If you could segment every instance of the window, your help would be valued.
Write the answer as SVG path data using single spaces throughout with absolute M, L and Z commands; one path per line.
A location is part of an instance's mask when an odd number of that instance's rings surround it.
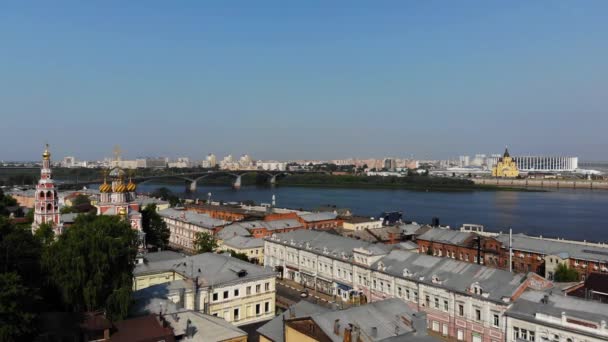
M 216 312 L 212 314 L 213 316 L 218 317 L 218 313 Z
M 270 302 L 265 302 L 264 306 L 264 310 L 266 313 L 270 312 Z
M 514 327 L 513 330 L 513 334 L 516 339 L 519 339 L 520 337 L 520 329 L 518 327 Z
M 261 311 L 260 310 L 260 304 L 256 304 L 255 307 L 255 313 L 256 315 L 260 315 Z
M 535 332 L 533 331 L 529 331 L 529 341 L 534 342 L 535 340 Z M 571 340 L 570 342 L 572 342 Z
M 390 293 L 391 291 L 391 285 L 389 284 L 387 284 L 387 293 Z
M 418 292 L 416 291 L 414 291 L 414 301 L 417 302 L 418 302 L 419 298 L 418 296 Z
M 482 320 L 481 319 L 481 310 L 479 309 L 475 309 L 475 319 L 478 321 Z
M 401 297 L 402 295 L 402 289 L 401 287 L 397 287 L 397 291 L 398 297 Z
M 217 301 L 218 299 L 218 293 L 213 293 L 213 301 Z
M 434 298 L 434 307 L 437 309 L 439 309 L 440 304 L 439 303 L 439 298 Z
M 376 280 L 373 280 L 373 288 L 376 289 L 377 284 Z
M 445 336 L 447 336 L 449 331 L 448 329 L 448 325 L 447 324 L 443 324 L 442 327 L 442 334 Z
M 432 323 L 432 330 L 438 332 L 440 328 L 439 323 L 440 322 L 434 321 Z
M 430 307 L 430 296 L 428 295 L 427 294 L 425 299 L 426 303 L 426 306 L 429 307 Z
M 410 290 L 408 289 L 407 288 L 405 292 L 406 294 L 406 299 L 408 299 L 409 301 L 410 297 Z
M 229 291 L 224 291 L 223 294 L 223 299 L 227 299 L 229 295 Z
M 458 329 L 457 332 L 457 340 L 459 341 L 463 341 L 464 339 L 464 331 L 462 329 Z
M 458 304 L 458 315 L 460 316 L 464 316 L 464 305 L 462 304 Z
M 268 282 L 266 283 L 265 284 L 265 291 L 270 291 L 270 283 Z
M 496 327 L 498 327 L 500 322 L 499 321 L 499 315 L 497 314 L 493 314 L 493 325 Z
M 233 317 L 234 321 L 238 321 L 239 319 L 239 308 L 235 308 L 233 311 Z
M 258 283 L 256 286 L 256 293 L 260 293 L 261 287 L 260 283 L 259 285 Z
M 527 334 L 527 330 L 525 329 L 521 329 L 521 338 L 525 340 L 527 340 L 528 336 Z
M 239 289 L 234 289 L 234 297 L 238 297 L 239 295 Z
M 251 286 L 247 286 L 246 289 L 246 295 L 251 295 Z
M 449 311 L 449 305 L 448 300 L 444 300 L 444 311 Z

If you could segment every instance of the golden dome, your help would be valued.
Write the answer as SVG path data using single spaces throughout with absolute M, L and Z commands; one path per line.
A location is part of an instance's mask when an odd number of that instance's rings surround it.
M 116 187 L 115 192 L 121 193 L 126 191 L 126 186 L 125 184 L 119 183 Z
M 126 208 L 122 207 L 119 210 L 118 215 L 122 216 L 126 216 L 127 212 Z
M 45 150 L 42 155 L 43 159 L 45 160 L 49 160 L 51 156 L 51 154 L 49 150 L 49 145 L 47 144 L 46 143 Z
M 112 189 L 111 185 L 104 182 L 104 183 L 99 186 L 99 188 L 100 192 L 105 193 L 110 192 Z
M 131 181 L 127 184 L 127 191 L 132 192 L 134 192 L 136 189 L 137 188 L 136 184 Z

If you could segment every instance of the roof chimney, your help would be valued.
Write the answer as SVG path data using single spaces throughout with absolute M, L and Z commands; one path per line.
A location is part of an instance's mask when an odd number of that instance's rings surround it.
M 339 324 L 340 319 L 335 319 L 334 323 L 334 327 L 333 331 L 336 336 L 339 336 L 340 334 L 340 322 Z

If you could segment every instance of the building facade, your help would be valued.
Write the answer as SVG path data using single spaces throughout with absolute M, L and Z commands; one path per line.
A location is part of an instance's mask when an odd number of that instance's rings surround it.
M 492 168 L 492 176 L 495 177 L 514 178 L 519 176 L 519 172 L 518 167 L 516 163 L 510 155 L 507 148 L 503 155 L 496 164 Z
M 97 209 L 97 215 L 117 215 L 121 216 L 130 223 L 131 227 L 143 234 L 142 221 L 142 217 L 140 211 L 140 207 L 136 199 L 136 191 L 137 185 L 130 180 L 127 184 L 125 181 L 125 171 L 119 167 L 115 167 L 108 172 L 104 177 L 104 181 L 99 187 L 100 194 L 99 199 L 95 206 Z M 110 178 L 111 182 L 109 184 L 106 178 Z
M 169 252 L 162 252 L 168 257 L 151 255 L 156 260 L 149 260 L 145 263 L 137 265 L 134 271 L 134 297 L 136 310 L 140 313 L 153 312 L 157 313 L 161 310 L 165 313 L 177 312 L 184 309 L 203 312 L 221 318 L 238 326 L 269 320 L 275 316 L 275 288 L 276 273 L 272 271 L 229 256 L 225 254 L 208 253 L 185 257 L 179 257 Z
M 340 299 L 358 303 L 398 297 L 412 307 L 427 314 L 429 329 L 439 334 L 455 340 L 492 342 L 504 340 L 505 323 L 504 314 L 514 300 L 529 286 L 543 286 L 548 283 L 540 276 L 517 274 L 473 264 L 395 249 L 389 252 L 385 246 L 363 243 L 357 240 L 326 235 L 322 232 L 306 231 L 298 231 L 267 238 L 265 246 L 265 265 L 281 271 L 286 277 L 323 292 L 336 295 Z M 353 245 L 359 243 L 360 247 Z
M 170 231 L 169 244 L 171 247 L 190 252 L 195 252 L 195 246 L 194 242 L 196 238 L 196 234 L 204 232 L 214 236 L 225 226 L 232 222 L 212 218 L 208 215 L 181 209 L 169 208 L 158 212 L 166 224 Z

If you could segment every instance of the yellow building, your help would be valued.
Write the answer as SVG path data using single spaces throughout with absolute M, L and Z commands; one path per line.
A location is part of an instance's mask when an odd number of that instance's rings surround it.
M 264 240 L 261 238 L 246 237 L 237 235 L 231 238 L 224 240 L 223 241 L 220 247 L 220 250 L 227 251 L 233 251 L 237 253 L 241 253 L 247 255 L 251 263 L 259 264 L 263 263 L 264 259 Z
M 223 254 L 206 253 L 187 257 L 175 252 L 165 251 L 146 254 L 146 262 L 137 265 L 134 271 L 134 290 L 135 310 L 137 314 L 155 313 L 161 310 L 165 313 L 176 312 L 183 309 L 203 312 L 223 319 L 237 326 L 269 320 L 275 316 L 275 290 L 276 272 Z
M 517 165 L 510 155 L 507 148 L 503 155 L 492 169 L 492 176 L 497 177 L 514 178 L 519 176 L 519 171 Z

